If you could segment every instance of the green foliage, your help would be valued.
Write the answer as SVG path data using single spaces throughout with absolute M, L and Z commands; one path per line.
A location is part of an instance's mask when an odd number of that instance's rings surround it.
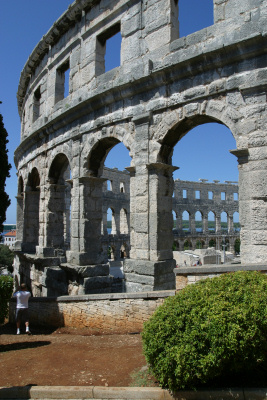
M 7 132 L 5 128 L 4 129 L 3 118 L 0 113 L 0 158 L 1 162 L 0 175 L 0 200 L 1 198 L 0 205 L 0 233 L 3 232 L 3 224 L 6 219 L 6 210 L 10 204 L 10 200 L 9 197 L 5 191 L 5 184 L 6 178 L 10 176 L 9 171 L 11 166 L 8 162 L 7 150 L 6 145 L 8 143 L 7 136 Z
M 9 276 L 0 276 L 0 323 L 3 324 L 6 317 L 7 317 L 8 313 L 8 303 L 12 295 L 13 287 L 13 278 Z
M 219 277 L 203 280 L 194 285 L 189 285 L 175 296 L 167 299 L 156 311 L 145 325 L 142 337 L 145 357 L 161 386 L 174 390 L 189 388 L 194 388 L 208 382 L 218 381 L 218 377 L 230 376 L 236 374 L 249 376 L 249 372 L 258 370 L 266 366 L 267 358 L 267 276 L 257 272 L 240 272 L 224 274 Z
M 0 266 L 4 266 L 3 267 L 7 266 L 10 271 L 12 270 L 12 266 L 14 257 L 14 253 L 10 250 L 8 246 L 4 245 L 0 245 Z
M 235 251 L 238 255 L 240 252 L 240 242 L 241 244 L 240 239 L 236 239 L 234 246 Z

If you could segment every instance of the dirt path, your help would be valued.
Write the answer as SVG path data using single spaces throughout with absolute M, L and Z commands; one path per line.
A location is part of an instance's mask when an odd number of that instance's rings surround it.
M 6 327 L 2 328 L 0 339 L 0 386 L 49 385 L 68 385 L 123 386 L 129 386 L 132 380 L 131 375 L 134 371 L 139 370 L 146 364 L 142 351 L 141 338 L 139 334 L 123 335 L 87 336 L 85 330 L 75 330 L 59 329 L 54 332 L 33 331 L 34 335 L 30 336 L 25 334 L 15 335 L 14 328 Z

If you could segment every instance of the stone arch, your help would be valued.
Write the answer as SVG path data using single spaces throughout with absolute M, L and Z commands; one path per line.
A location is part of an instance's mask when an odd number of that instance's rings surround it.
M 229 128 L 236 141 L 237 141 L 237 127 L 226 113 L 221 113 L 218 117 L 218 112 L 211 112 L 199 113 L 200 110 L 191 116 L 187 116 L 185 111 L 181 113 L 184 115 L 181 119 L 180 115 L 177 111 L 173 111 L 170 113 L 166 113 L 158 128 L 153 136 L 160 144 L 160 146 L 157 157 L 157 161 L 172 165 L 171 160 L 174 146 L 191 130 L 196 127 L 203 124 L 215 122 L 216 123 L 222 124 Z M 232 116 L 235 111 L 228 109 L 229 112 L 233 119 L 241 119 L 241 115 L 239 114 Z M 168 119 L 174 122 L 170 125 L 167 123 Z
M 23 177 L 20 175 L 18 179 L 18 193 L 17 191 L 18 196 L 23 196 L 24 188 L 24 184 Z
M 53 159 L 50 166 L 48 176 L 50 183 L 59 184 L 65 184 L 66 179 L 70 179 L 71 177 L 71 172 L 70 163 L 68 157 L 63 153 L 58 153 Z
M 132 159 L 133 156 L 132 149 L 134 142 L 134 131 L 133 124 L 127 123 L 129 124 L 123 124 L 123 126 L 110 127 L 101 131 L 101 139 L 99 139 L 99 132 L 94 134 L 90 136 L 90 141 L 86 142 L 82 152 L 82 168 L 84 169 L 84 173 L 89 176 L 98 177 L 102 176 L 105 160 L 110 150 L 118 144 L 123 143 L 125 147 L 129 150 L 129 154 Z
M 47 247 L 49 248 L 60 249 L 64 251 L 68 250 L 70 248 L 71 224 L 71 190 L 72 186 L 70 165 L 68 157 L 63 153 L 58 153 L 53 159 L 50 166 L 48 174 L 49 188 L 48 213 L 47 220 Z
M 36 247 L 39 243 L 39 220 L 40 198 L 40 176 L 38 171 L 36 167 L 33 167 L 31 171 L 28 175 L 27 183 L 25 193 L 24 216 L 24 231 L 23 238 L 22 251 L 32 253 L 36 253 Z

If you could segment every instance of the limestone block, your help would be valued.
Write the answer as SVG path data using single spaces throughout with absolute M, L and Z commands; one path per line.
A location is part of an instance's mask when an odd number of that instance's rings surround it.
M 101 289 L 110 288 L 113 278 L 114 277 L 108 276 L 103 276 L 99 277 L 97 276 L 95 277 L 89 277 L 84 279 L 84 283 L 85 293 L 94 292 L 95 292 L 99 289 Z
M 152 276 L 142 275 L 127 273 L 125 273 L 125 278 L 127 282 L 133 282 L 146 285 L 150 285 L 153 286 L 154 284 L 154 277 Z

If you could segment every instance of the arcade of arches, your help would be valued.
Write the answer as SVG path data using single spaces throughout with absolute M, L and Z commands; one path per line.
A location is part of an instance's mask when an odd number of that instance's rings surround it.
M 17 203 L 17 250 L 14 271 L 19 280 L 28 281 L 38 295 L 51 295 L 67 294 L 69 281 L 78 288 L 77 294 L 110 292 L 112 283 L 107 262 L 108 242 L 102 239 L 105 232 L 103 186 L 107 179 L 104 174 L 104 162 L 110 150 L 120 142 L 128 149 L 132 160 L 127 168 L 130 178 L 130 205 L 125 203 L 119 210 L 114 195 L 114 204 L 109 206 L 114 219 L 113 234 L 130 235 L 130 250 L 123 238 L 119 251 L 130 256 L 124 260 L 125 291 L 144 291 L 173 289 L 175 285 L 174 271 L 175 263 L 172 252 L 173 236 L 173 172 L 178 168 L 172 164 L 173 147 L 194 127 L 211 121 L 226 125 L 231 131 L 236 142 L 236 149 L 230 151 L 237 157 L 239 172 L 239 211 L 241 230 L 241 263 L 259 267 L 267 263 L 266 175 L 266 142 L 267 110 L 266 93 L 267 60 L 266 12 L 267 0 L 252 0 L 244 2 L 213 0 L 214 24 L 186 37 L 179 37 L 177 18 L 179 1 L 153 0 L 148 2 L 125 0 L 95 1 L 74 1 L 35 47 L 21 74 L 18 92 L 18 106 L 21 119 L 21 142 L 14 155 L 19 179 Z M 121 34 L 121 65 L 110 71 L 105 71 L 105 42 L 119 30 Z M 189 215 L 190 233 L 195 235 L 193 215 L 200 211 L 203 234 L 208 232 L 208 214 L 213 211 L 215 228 L 218 233 L 220 212 L 213 208 L 184 209 Z M 224 208 L 228 221 L 228 233 L 233 234 L 233 213 Z M 120 196 L 127 192 L 127 183 L 117 184 Z M 64 91 L 65 79 L 69 79 L 69 91 L 65 98 Z M 176 227 L 179 236 L 181 216 L 177 214 Z M 205 202 L 211 201 L 203 191 Z M 230 183 L 224 191 L 231 189 Z

